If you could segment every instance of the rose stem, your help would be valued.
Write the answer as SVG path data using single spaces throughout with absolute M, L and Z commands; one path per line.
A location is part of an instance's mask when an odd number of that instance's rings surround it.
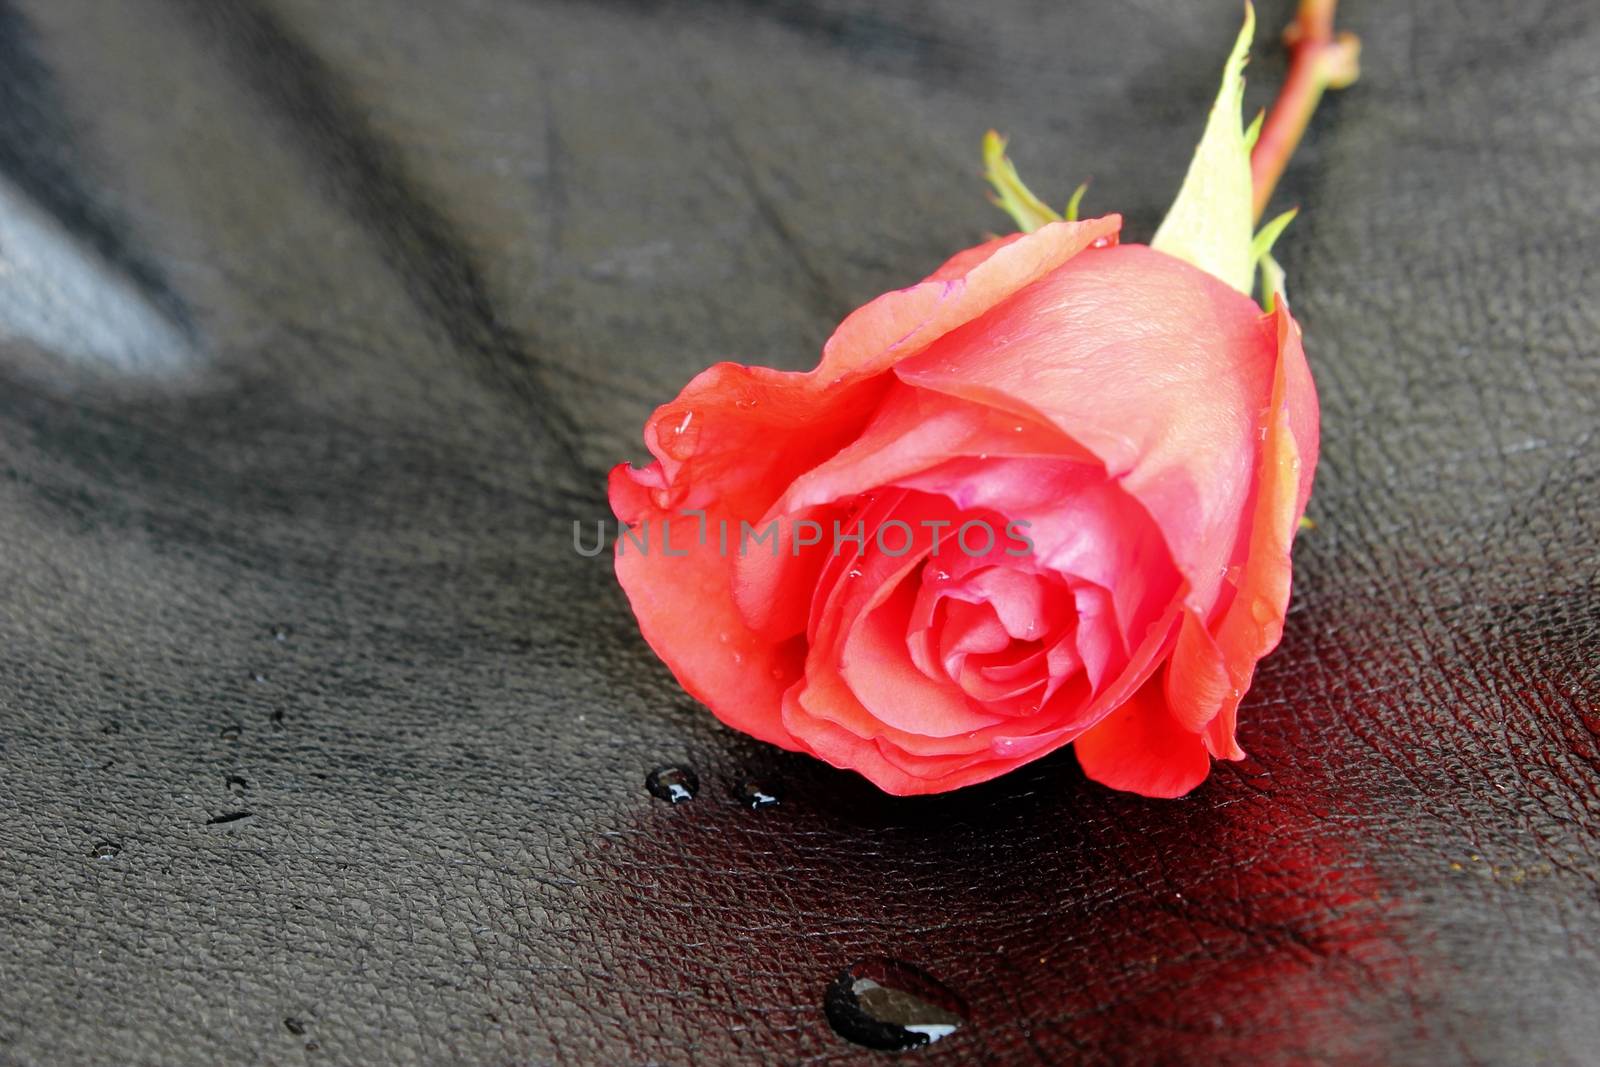
M 1281 91 L 1267 115 L 1251 155 L 1254 218 L 1259 222 L 1275 187 L 1326 89 L 1347 87 L 1357 79 L 1360 42 L 1351 32 L 1334 33 L 1333 24 L 1337 0 L 1301 0 L 1295 21 L 1285 30 L 1284 39 L 1290 50 L 1289 72 Z

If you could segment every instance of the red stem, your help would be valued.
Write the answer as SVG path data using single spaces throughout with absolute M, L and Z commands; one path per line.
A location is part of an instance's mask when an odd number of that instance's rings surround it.
M 1301 0 L 1295 21 L 1285 32 L 1284 39 L 1290 50 L 1290 70 L 1276 101 L 1267 115 L 1251 156 L 1254 218 L 1259 222 L 1275 187 L 1326 89 L 1342 88 L 1354 82 L 1358 74 L 1359 40 L 1349 32 L 1334 34 L 1333 23 L 1337 0 Z

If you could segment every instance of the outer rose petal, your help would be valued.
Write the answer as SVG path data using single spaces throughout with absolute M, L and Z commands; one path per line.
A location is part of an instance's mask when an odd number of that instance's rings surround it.
M 632 527 L 647 521 L 658 535 L 663 523 L 671 523 L 675 549 L 689 548 L 689 557 L 628 553 L 620 538 L 615 568 L 645 637 L 683 687 L 731 725 L 788 748 L 804 747 L 780 723 L 782 696 L 796 670 L 791 647 L 755 633 L 739 612 L 732 594 L 730 561 L 720 557 L 715 532 L 704 547 L 685 533 L 696 528 L 695 520 L 672 518 L 682 508 L 705 508 L 712 531 L 727 519 L 736 537 L 740 519 L 757 520 L 792 480 L 856 438 L 889 383 L 882 372 L 1049 273 L 1097 240 L 1115 240 L 1119 216 L 1084 222 L 1053 224 L 1014 240 L 993 241 L 955 256 L 921 284 L 883 295 L 847 317 L 827 343 L 818 367 L 804 375 L 725 363 L 710 368 L 690 382 L 676 400 L 658 409 L 646 425 L 645 440 L 657 461 L 641 471 L 619 464 L 610 477 L 610 500 L 618 519 Z
M 1168 710 L 1158 680 L 1150 681 L 1116 711 L 1075 739 L 1075 752 L 1087 776 L 1109 787 L 1152 797 L 1171 798 L 1182 796 L 1203 781 L 1209 772 L 1211 756 L 1199 736 L 1186 729 Z
M 1212 630 L 1193 612 L 1186 617 L 1173 655 L 1166 669 L 1166 697 L 1176 716 L 1193 732 L 1205 731 L 1206 744 L 1217 757 L 1235 759 L 1244 756 L 1233 737 L 1237 706 L 1251 683 L 1256 663 L 1279 643 L 1290 594 L 1292 542 L 1308 497 L 1317 457 L 1318 405 L 1297 326 L 1282 305 L 1273 317 L 1280 347 L 1268 410 L 1254 508 L 1248 523 L 1248 549 L 1238 578 L 1238 591 Z
M 752 634 L 734 607 L 725 560 L 721 559 L 714 533 L 703 547 L 697 543 L 698 523 L 694 518 L 669 519 L 660 514 L 650 521 L 650 555 L 618 537 L 614 567 L 647 642 L 689 693 L 712 709 L 723 721 L 762 740 L 793 750 L 801 747 L 783 727 L 779 712 L 784 691 L 800 678 L 804 661 L 804 646 L 798 641 L 778 645 Z M 687 556 L 663 556 L 661 531 L 670 529 L 672 551 L 687 551 Z M 612 473 L 613 481 L 628 474 L 620 469 Z
M 847 316 L 825 345 L 820 365 L 810 373 L 828 383 L 880 373 L 922 350 L 947 333 L 975 319 L 1022 288 L 1040 280 L 1098 240 L 1116 241 L 1122 217 L 1115 214 L 1087 221 L 1052 223 L 1014 240 L 997 240 L 956 255 L 919 285 L 885 294 Z M 975 263 L 971 262 L 986 249 L 988 254 Z

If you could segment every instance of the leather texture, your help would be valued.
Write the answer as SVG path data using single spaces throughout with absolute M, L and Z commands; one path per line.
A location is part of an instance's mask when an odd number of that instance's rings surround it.
M 1600 1062 L 1600 657 L 1597 282 L 1600 9 L 1585 3 L 1347 0 L 1340 21 L 1365 39 L 1363 81 L 1325 104 L 1277 199 L 1305 209 L 1279 246 L 1323 401 L 1324 449 L 1285 636 L 1240 713 L 1248 757 L 1177 803 L 1114 794 L 1085 781 L 1069 751 L 953 796 L 896 801 L 852 776 L 733 735 L 685 698 L 642 643 L 606 560 L 574 552 L 572 522 L 605 519 L 604 471 L 642 451 L 645 415 L 718 357 L 805 368 L 842 314 L 1006 224 L 982 198 L 978 139 L 1000 127 L 1029 183 L 1059 201 L 1091 174 L 1087 212 L 1123 211 L 1129 240 L 1147 240 L 1178 185 L 1239 17 L 1234 2 L 394 2 L 376 0 L 0 0 L 0 1062 L 8 1064 L 872 1064 L 884 1057 L 838 1038 L 822 1014 L 825 989 L 854 958 L 880 954 L 918 966 L 962 997 L 968 1024 L 907 1060 L 943 1064 L 1580 1064 Z M 1247 103 L 1253 112 L 1282 78 L 1287 0 L 1264 2 Z M 694 767 L 698 797 L 673 806 L 645 791 L 645 774 L 663 762 Z M 752 777 L 781 792 L 781 803 L 751 811 L 733 793 Z

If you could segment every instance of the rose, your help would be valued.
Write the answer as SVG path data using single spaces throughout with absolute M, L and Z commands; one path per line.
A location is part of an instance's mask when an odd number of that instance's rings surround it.
M 1283 303 L 1265 315 L 1250 297 L 1185 261 L 1141 245 L 1117 245 L 1120 218 L 1111 216 L 992 241 L 958 254 L 918 285 L 883 295 L 850 315 L 831 337 L 815 370 L 797 374 L 724 362 L 705 371 L 649 420 L 644 436 L 656 462 L 612 470 L 609 495 L 617 517 L 638 531 L 657 530 L 656 551 L 619 537 L 615 565 L 645 638 L 686 689 L 732 727 L 861 773 L 892 794 L 930 793 L 986 780 L 1071 742 L 1091 779 L 1151 796 L 1179 796 L 1207 777 L 1211 757 L 1238 759 L 1235 714 L 1258 660 L 1278 643 L 1289 594 L 1291 543 L 1308 497 L 1317 450 L 1318 406 L 1296 326 Z M 1024 530 L 1030 553 L 1005 536 L 955 545 L 951 533 L 974 520 L 994 531 Z M 776 520 L 779 550 L 707 530 L 763 529 Z M 795 536 L 806 520 L 831 536 Z

